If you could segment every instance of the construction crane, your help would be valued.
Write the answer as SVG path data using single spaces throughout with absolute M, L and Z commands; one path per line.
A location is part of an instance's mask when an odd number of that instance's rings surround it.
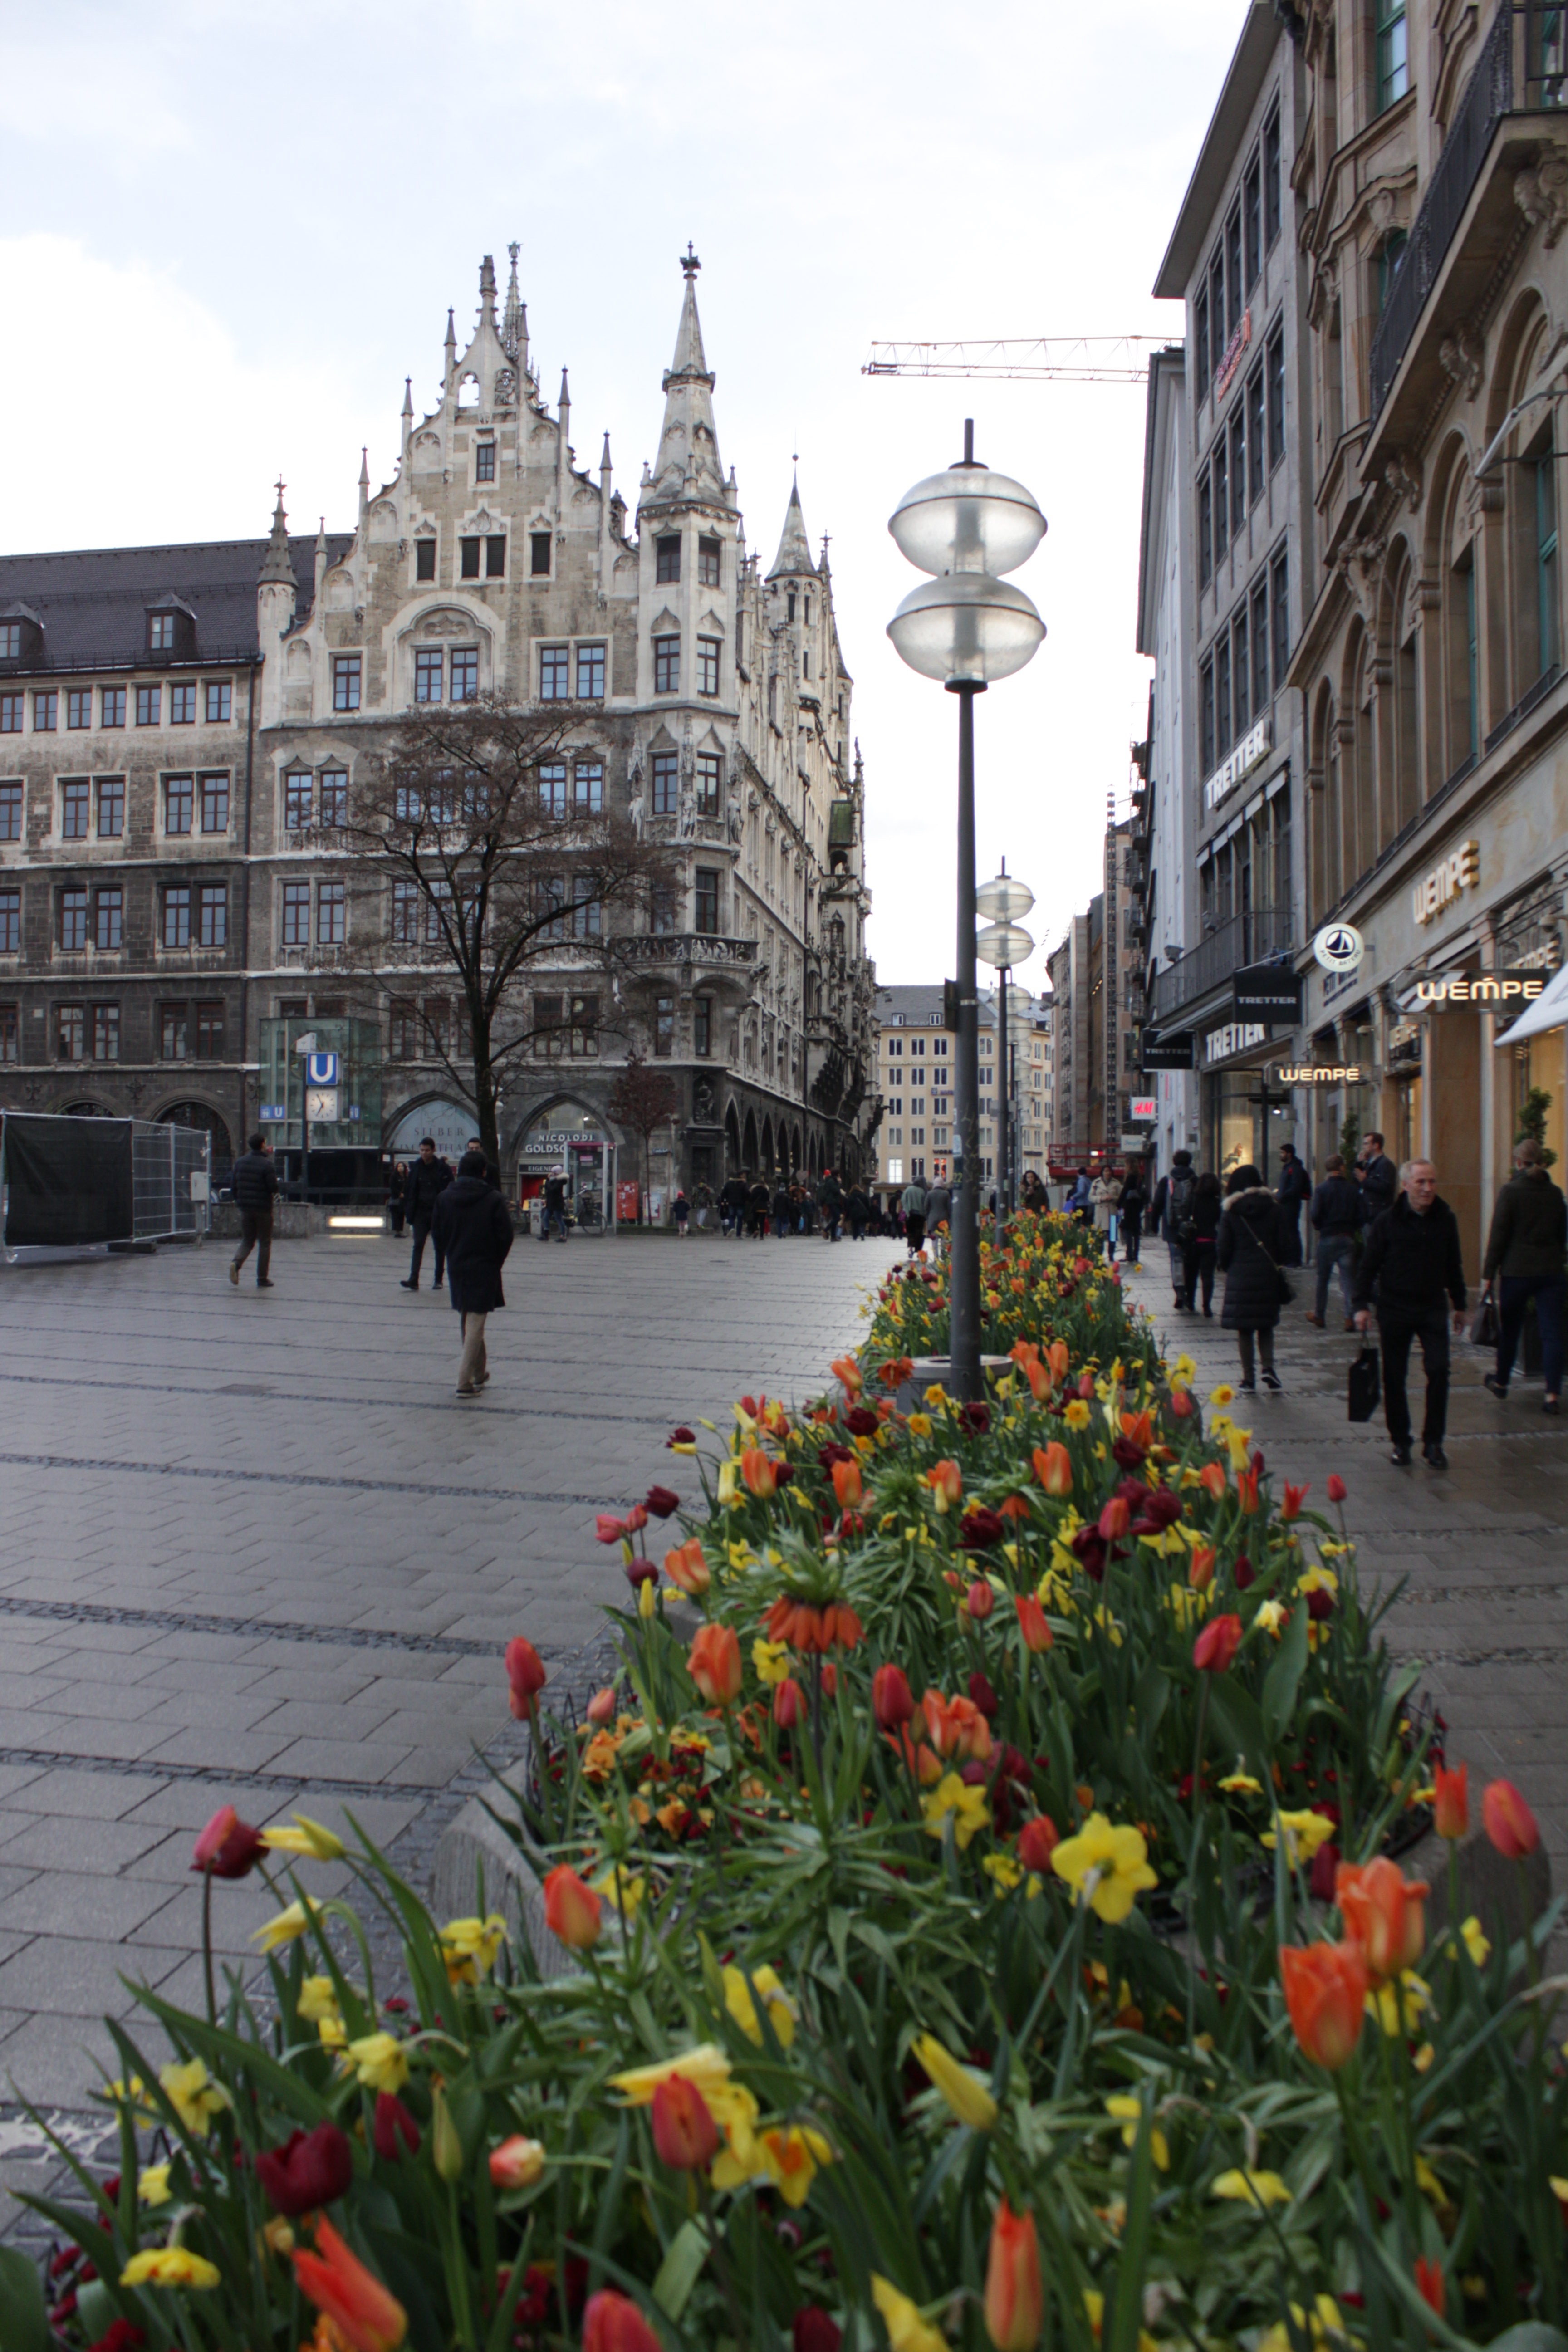
M 1036 339 L 1001 339 L 945 341 L 874 341 L 861 373 L 873 376 L 907 376 L 934 378 L 989 378 L 1028 381 L 1060 380 L 1106 383 L 1144 384 L 1149 372 L 1145 353 L 1167 347 L 1169 337 L 1126 335 L 1122 336 Z

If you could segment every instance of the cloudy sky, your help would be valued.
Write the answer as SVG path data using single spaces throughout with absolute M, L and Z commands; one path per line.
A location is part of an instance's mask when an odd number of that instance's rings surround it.
M 886 518 L 908 484 L 960 453 L 963 415 L 975 415 L 978 454 L 1034 488 L 1051 529 L 1021 579 L 1050 631 L 1032 667 L 978 705 L 980 869 L 1005 858 L 1037 890 L 1036 937 L 1047 947 L 1096 887 L 1107 794 L 1126 792 L 1129 740 L 1142 730 L 1148 668 L 1132 652 L 1144 400 L 1141 388 L 868 380 L 860 372 L 872 339 L 1180 333 L 1180 310 L 1148 293 L 1245 12 L 1243 0 L 795 0 L 791 8 L 528 0 L 319 0 L 301 11 L 213 0 L 52 0 L 47 9 L 0 0 L 7 198 L 0 253 L 0 432 L 6 451 L 0 543 L 14 551 L 264 533 L 279 471 L 294 528 L 353 526 L 361 444 L 368 444 L 373 486 L 393 471 L 405 374 L 420 407 L 436 399 L 447 304 L 462 337 L 475 316 L 479 257 L 516 239 L 534 351 L 550 399 L 569 365 L 577 462 L 595 466 L 605 428 L 627 499 L 656 444 L 689 237 L 701 257 L 700 301 L 723 459 L 736 467 L 751 544 L 773 559 L 796 449 L 807 530 L 826 532 L 868 786 L 872 946 L 884 982 L 939 980 L 952 965 L 952 703 L 900 666 L 883 630 L 913 575 L 886 536 Z

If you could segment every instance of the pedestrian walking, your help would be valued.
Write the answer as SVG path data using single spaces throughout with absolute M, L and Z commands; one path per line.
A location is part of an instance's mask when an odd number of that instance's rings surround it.
M 388 1189 L 388 1203 L 393 1237 L 401 1237 L 404 1229 L 405 1214 L 405 1198 L 408 1172 L 405 1163 L 395 1160 L 391 1172 Z
M 900 1206 L 903 1213 L 905 1236 L 910 1255 L 914 1255 L 922 1251 L 928 1204 L 928 1199 L 923 1184 L 918 1180 L 912 1179 L 900 1194 Z
M 1485 1386 L 1500 1401 L 1506 1399 L 1528 1303 L 1533 1297 L 1541 1337 L 1544 1381 L 1543 1410 L 1558 1412 L 1563 1365 L 1563 1321 L 1568 1267 L 1568 1203 L 1544 1167 L 1541 1147 L 1531 1139 L 1523 1139 L 1514 1147 L 1514 1175 L 1500 1190 L 1494 1211 L 1483 1266 L 1486 1286 L 1499 1283 L 1500 1333 L 1495 1370 L 1485 1377 Z
M 272 1288 L 268 1269 L 273 1230 L 273 1205 L 279 1188 L 272 1144 L 264 1130 L 258 1129 L 248 1138 L 248 1150 L 235 1161 L 231 1174 L 231 1190 L 241 1217 L 241 1245 L 229 1265 L 229 1279 L 237 1287 L 241 1270 L 254 1247 L 257 1252 L 257 1288 Z
M 1406 1466 L 1412 1459 L 1411 1421 L 1406 1393 L 1406 1374 L 1412 1340 L 1420 1339 L 1426 1383 L 1423 1434 L 1423 1458 L 1436 1470 L 1448 1466 L 1443 1447 L 1450 1368 L 1449 1331 L 1444 1300 L 1452 1307 L 1455 1330 L 1462 1329 L 1467 1296 L 1458 1225 L 1452 1208 L 1438 1197 L 1436 1171 L 1431 1161 L 1415 1159 L 1398 1171 L 1402 1192 L 1372 1225 L 1354 1276 L 1355 1325 L 1364 1332 L 1374 1299 L 1381 1339 L 1385 1420 L 1395 1465 Z
M 834 1170 L 829 1168 L 825 1172 L 817 1192 L 817 1205 L 825 1238 L 835 1244 L 839 1240 L 844 1202 L 843 1192 Z
M 1224 1204 L 1219 1177 L 1213 1171 L 1203 1171 L 1194 1178 L 1184 1223 L 1188 1238 L 1184 1248 L 1184 1265 L 1188 1308 L 1197 1312 L 1201 1297 L 1201 1312 L 1205 1319 L 1213 1319 L 1212 1301 L 1217 1264 L 1217 1241 Z
M 465 1152 L 455 1178 L 437 1197 L 433 1222 L 433 1239 L 446 1264 L 452 1307 L 461 1317 L 462 1349 L 456 1393 L 465 1398 L 476 1395 L 489 1381 L 485 1333 L 488 1316 L 505 1305 L 500 1269 L 512 1245 L 514 1231 L 510 1213 L 499 1190 L 489 1181 L 483 1152 Z
M 1121 1184 L 1113 1169 L 1108 1168 L 1095 1178 L 1090 1187 L 1094 1227 L 1103 1238 L 1103 1245 L 1108 1260 L 1114 1262 L 1118 1213 L 1121 1192 Z
M 466 1156 L 478 1157 L 485 1165 L 485 1181 L 497 1190 L 500 1189 L 499 1170 L 485 1152 L 481 1139 L 472 1136 L 466 1145 Z
M 672 1205 L 672 1216 L 679 1238 L 688 1238 L 690 1204 L 683 1188 L 679 1187 Z
M 1279 1204 L 1256 1166 L 1246 1162 L 1233 1171 L 1227 1182 L 1215 1247 L 1215 1264 L 1226 1275 L 1221 1321 L 1237 1334 L 1241 1368 L 1240 1390 L 1250 1393 L 1257 1389 L 1258 1367 L 1264 1385 L 1274 1391 L 1282 1386 L 1274 1365 L 1273 1337 L 1281 1307 L 1281 1250 L 1285 1243 Z
M 1148 1219 L 1152 1232 L 1165 1239 L 1176 1309 L 1190 1308 L 1192 1301 L 1186 1268 L 1187 1249 L 1192 1237 L 1191 1200 L 1195 1180 L 1191 1151 L 1183 1148 L 1173 1152 L 1171 1170 L 1159 1180 Z
M 703 1181 L 695 1187 L 693 1196 L 696 1226 L 700 1229 L 706 1230 L 710 1221 L 714 1205 L 714 1195 L 711 1186 Z
M 1310 1198 L 1312 1189 L 1308 1172 L 1289 1142 L 1280 1146 L 1280 1170 L 1275 1195 L 1281 1215 L 1281 1226 L 1285 1245 L 1282 1264 L 1296 1267 L 1304 1263 L 1300 1210 Z
M 940 1259 L 950 1252 L 952 1202 L 951 1187 L 946 1181 L 939 1180 L 927 1192 L 926 1230 L 930 1238 L 933 1259 Z
M 739 1238 L 742 1231 L 748 1204 L 748 1189 L 742 1177 L 736 1173 L 728 1178 L 721 1190 L 720 1203 L 722 1228 L 724 1235 Z
M 846 1210 L 852 1240 L 858 1242 L 863 1240 L 868 1221 L 873 1213 L 870 1200 L 860 1184 L 857 1181 L 850 1189 L 846 1200 Z
M 1124 1244 L 1125 1263 L 1135 1265 L 1139 1261 L 1143 1219 L 1149 1205 L 1149 1195 L 1142 1163 L 1135 1160 L 1130 1167 L 1123 1183 L 1118 1210 L 1120 1233 Z
M 773 1194 L 772 1208 L 774 1236 L 780 1239 L 788 1236 L 794 1228 L 795 1206 L 791 1190 L 781 1179 Z
M 1307 1315 L 1307 1321 L 1322 1329 L 1326 1325 L 1326 1309 L 1330 1279 L 1337 1270 L 1346 1331 L 1353 1328 L 1352 1283 L 1356 1235 L 1363 1223 L 1364 1207 L 1362 1188 L 1346 1174 L 1342 1157 L 1336 1152 L 1324 1160 L 1324 1179 L 1311 1192 L 1309 1217 L 1316 1235 L 1316 1309 Z
M 540 1235 L 541 1242 L 548 1242 L 552 1230 L 557 1230 L 558 1242 L 564 1246 L 567 1239 L 566 1208 L 568 1186 L 565 1172 L 557 1169 L 546 1178 L 543 1195 L 544 1205 Z
M 1363 1140 L 1356 1161 L 1363 1201 L 1363 1223 L 1369 1228 L 1383 1213 L 1393 1205 L 1399 1191 L 1399 1173 L 1384 1151 L 1384 1138 L 1373 1130 Z
M 748 1230 L 752 1236 L 759 1239 L 766 1237 L 770 1205 L 770 1192 L 765 1181 L 760 1176 L 751 1186 L 748 1197 Z
M 1064 1204 L 1066 1211 L 1076 1216 L 1080 1223 L 1088 1223 L 1092 1221 L 1093 1211 L 1090 1183 L 1087 1169 L 1080 1169 L 1076 1174 L 1072 1187 Z
M 454 1180 L 450 1163 L 437 1156 L 434 1138 L 421 1139 L 418 1159 L 410 1166 L 406 1189 L 406 1201 L 413 1238 L 413 1249 L 409 1276 L 400 1286 L 415 1293 L 420 1288 L 420 1274 L 426 1240 L 431 1236 L 435 1207 L 443 1192 Z M 446 1254 L 438 1239 L 435 1244 L 435 1287 L 441 1288 Z

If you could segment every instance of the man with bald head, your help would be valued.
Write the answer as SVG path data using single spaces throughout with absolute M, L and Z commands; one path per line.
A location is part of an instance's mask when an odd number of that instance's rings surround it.
M 1394 1465 L 1406 1466 L 1412 1459 L 1412 1432 L 1405 1382 L 1411 1343 L 1419 1339 L 1426 1379 L 1422 1455 L 1431 1468 L 1447 1467 L 1443 1444 L 1449 1379 L 1448 1307 L 1457 1331 L 1463 1328 L 1467 1296 L 1458 1222 L 1451 1208 L 1438 1197 L 1436 1171 L 1431 1161 L 1416 1158 L 1400 1167 L 1400 1194 L 1373 1223 L 1355 1274 L 1352 1297 L 1357 1328 L 1367 1330 L 1370 1304 L 1374 1301 L 1381 1339 L 1385 1417 Z

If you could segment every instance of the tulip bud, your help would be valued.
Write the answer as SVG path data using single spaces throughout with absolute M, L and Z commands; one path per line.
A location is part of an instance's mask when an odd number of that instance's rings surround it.
M 373 2124 L 373 2140 L 377 2154 L 386 2162 L 400 2161 L 405 2150 L 411 2156 L 417 2154 L 421 2138 L 417 2124 L 410 2111 L 395 2094 L 383 2091 L 376 2095 Z
M 1511 1859 L 1522 1859 L 1539 1848 L 1540 1832 L 1534 1814 L 1514 1784 L 1503 1778 L 1489 1783 L 1482 1797 L 1483 1822 L 1488 1839 L 1501 1854 Z
M 1073 1476 L 1071 1457 L 1066 1445 L 1058 1440 L 1052 1440 L 1043 1448 L 1035 1448 L 1032 1457 L 1033 1467 L 1047 1495 L 1056 1499 L 1062 1499 L 1072 1495 Z
M 773 1708 L 773 1721 L 780 1729 L 792 1729 L 804 1718 L 805 1705 L 805 1695 L 801 1685 L 794 1677 L 787 1676 L 774 1687 Z
M 657 1483 L 648 1491 L 642 1507 L 650 1514 L 663 1519 L 668 1518 L 679 1507 L 680 1497 L 677 1493 Z
M 693 1537 L 681 1546 L 666 1552 L 664 1563 L 665 1570 L 672 1583 L 689 1597 L 699 1597 L 710 1588 L 710 1573 L 700 1538 Z
M 1196 1545 L 1191 1553 L 1188 1570 L 1188 1581 L 1193 1590 L 1205 1591 L 1212 1581 L 1215 1562 L 1215 1553 L 1213 1547 L 1206 1545 Z
M 980 1620 L 987 1619 L 994 1608 L 994 1592 L 989 1582 L 983 1579 L 977 1579 L 969 1585 L 965 1598 L 965 1605 L 972 1619 Z
M 602 2289 L 589 2298 L 583 2319 L 582 2352 L 663 2352 L 659 2338 L 633 2301 L 613 2289 Z
M 1327 1482 L 1327 1495 L 1330 1501 L 1337 1505 L 1344 1503 L 1348 1491 L 1344 1479 L 1337 1473 L 1331 1473 Z
M 774 1464 L 762 1448 L 751 1447 L 744 1450 L 740 1458 L 741 1474 L 748 1491 L 758 1499 L 771 1499 L 775 1493 L 777 1482 Z
M 1102 1538 L 1108 1542 L 1117 1541 L 1127 1533 L 1131 1523 L 1131 1512 L 1127 1501 L 1119 1496 L 1114 1496 L 1105 1504 L 1100 1516 L 1098 1530 Z
M 985 2329 L 996 2352 L 1034 2352 L 1043 2322 L 1044 2302 L 1036 2223 L 1032 2215 L 1015 2216 L 1005 2196 L 996 2210 L 991 2235 L 984 2304 Z
M 614 1685 L 605 1685 L 596 1691 L 587 1706 L 586 1717 L 589 1723 L 596 1727 L 600 1727 L 613 1721 L 616 1712 L 616 1694 Z
M 491 2150 L 489 2157 L 489 2168 L 492 2185 L 505 2193 L 532 2187 L 543 2174 L 547 2153 L 540 2143 L 521 2135 L 512 2135 Z
M 858 1459 L 834 1462 L 831 1468 L 831 1477 L 836 1497 L 841 1507 L 847 1508 L 861 1500 L 863 1492 L 862 1474 Z
M 654 2091 L 651 2106 L 651 2127 L 655 2147 L 661 2162 L 674 2169 L 698 2171 L 711 2161 L 721 2143 L 718 2126 L 699 2086 L 681 2076 L 673 2076 L 659 2084 Z
M 514 1718 L 521 1720 L 531 1719 L 534 1715 L 538 1692 L 545 1686 L 548 1677 L 541 1657 L 530 1641 L 520 1635 L 508 1643 L 505 1654 L 505 1664 L 510 1685 L 510 1710 Z
M 1285 1945 L 1279 1953 L 1287 2007 L 1298 2042 L 1307 2056 L 1330 2072 L 1345 2066 L 1359 2043 L 1369 1985 L 1367 1965 L 1360 1945 L 1349 1940 L 1339 1945 L 1318 1943 L 1303 1949 Z
M 700 1693 L 711 1704 L 721 1706 L 732 1705 L 742 1688 L 742 1661 L 738 1637 L 731 1627 L 710 1623 L 703 1625 L 693 1638 L 688 1655 L 688 1670 Z
M 1059 1832 L 1051 1818 L 1042 1814 L 1034 1817 L 1025 1823 L 1019 1833 L 1017 1844 L 1017 1858 L 1026 1870 L 1042 1874 L 1049 1869 L 1053 1853 L 1059 1841 Z
M 570 1865 L 563 1863 L 549 1871 L 543 1882 L 546 1924 L 557 1939 L 572 1949 L 589 1949 L 598 1941 L 602 1929 L 602 1900 Z
M 1238 1614 L 1227 1612 L 1212 1620 L 1199 1633 L 1194 1645 L 1194 1664 L 1200 1672 L 1223 1673 L 1229 1669 L 1243 1637 L 1243 1625 Z
M 1460 1840 L 1467 1834 L 1468 1827 L 1468 1764 L 1448 1770 L 1439 1764 L 1435 1769 L 1435 1822 L 1438 1835 L 1451 1841 Z
M 432 2159 L 438 2177 L 450 2183 L 461 2178 L 464 2167 L 461 2141 L 443 2089 L 436 2087 L 433 2092 L 432 2133 Z
M 892 1730 L 913 1719 L 915 1705 L 908 1681 L 901 1668 L 889 1663 L 878 1669 L 873 1678 L 872 1690 L 873 1711 L 879 1727 L 885 1731 Z
M 1026 1649 L 1033 1654 L 1041 1654 L 1053 1646 L 1054 1636 L 1038 1599 L 1033 1595 L 1015 1595 L 1015 1602 L 1021 1637 Z

